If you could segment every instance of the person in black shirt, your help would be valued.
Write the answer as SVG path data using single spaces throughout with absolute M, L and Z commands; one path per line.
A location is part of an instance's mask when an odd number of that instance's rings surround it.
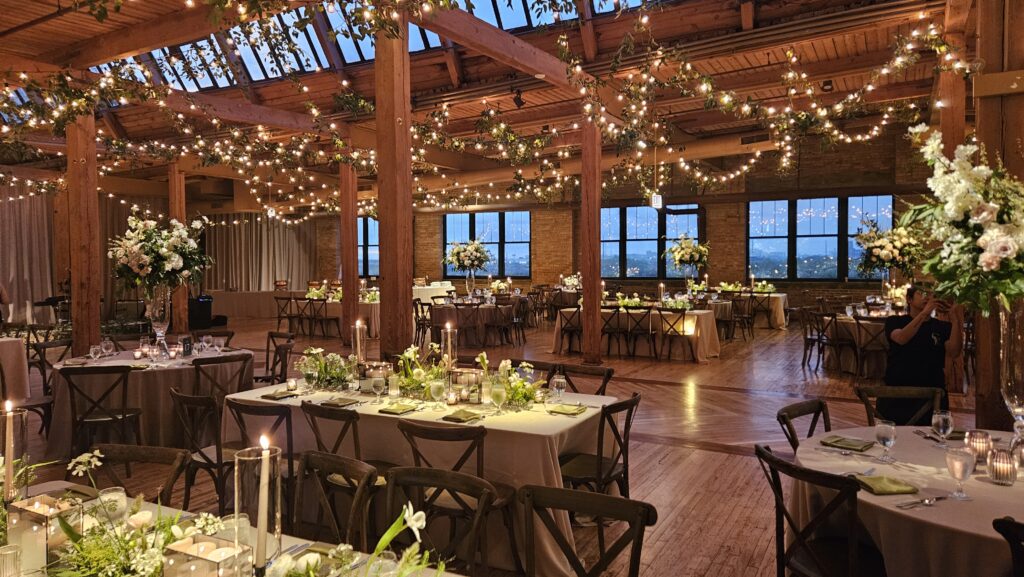
M 945 377 L 945 361 L 947 354 L 954 357 L 962 348 L 963 313 L 961 307 L 949 304 L 931 296 L 927 292 L 916 287 L 911 287 L 906 291 L 909 314 L 890 317 L 886 320 L 885 331 L 889 344 L 889 351 L 885 379 L 886 385 L 946 388 Z M 905 425 L 921 405 L 920 401 L 897 399 L 879 399 L 877 405 L 878 411 L 898 424 Z M 948 409 L 948 397 L 943 396 L 942 409 Z

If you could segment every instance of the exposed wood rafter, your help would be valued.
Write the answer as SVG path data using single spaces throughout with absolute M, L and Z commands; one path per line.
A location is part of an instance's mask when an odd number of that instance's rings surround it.
M 316 36 L 328 59 L 329 64 L 341 83 L 347 84 L 349 80 L 345 71 L 345 60 L 339 48 L 335 34 L 325 14 L 318 10 L 313 13 L 313 25 Z
M 597 36 L 593 22 L 593 13 L 590 0 L 576 0 L 575 2 L 577 9 L 581 38 L 583 45 L 585 62 L 592 62 L 597 58 L 598 52 Z
M 459 56 L 457 52 L 457 48 L 454 42 L 447 38 L 443 38 L 442 42 L 445 55 L 445 61 L 446 67 L 452 82 L 453 87 L 457 88 L 461 87 L 463 80 L 462 64 Z
M 260 100 L 252 85 L 252 80 L 243 62 L 234 45 L 233 41 L 225 31 L 219 31 L 214 34 L 215 39 L 233 76 L 240 91 L 250 103 L 259 104 Z
M 756 9 L 755 0 L 744 0 L 739 4 L 740 12 L 741 27 L 745 31 L 755 29 L 756 19 L 755 11 Z

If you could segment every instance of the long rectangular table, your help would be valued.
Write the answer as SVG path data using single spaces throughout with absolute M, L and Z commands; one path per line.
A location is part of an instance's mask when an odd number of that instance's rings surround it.
M 212 297 L 212 315 L 224 315 L 229 319 L 246 318 L 254 318 L 273 319 L 277 318 L 278 308 L 275 297 L 289 297 L 297 299 L 305 299 L 306 291 L 231 291 L 211 290 L 206 293 Z M 369 338 L 377 338 L 380 314 L 380 303 L 361 302 L 359 304 L 359 317 L 367 323 Z M 325 312 L 327 317 L 340 319 L 342 315 L 341 302 L 327 302 Z M 350 330 L 346 327 L 342 326 L 342 330 Z
M 547 414 L 539 406 L 530 411 L 487 416 L 476 424 L 487 429 L 484 475 L 486 479 L 518 487 L 529 484 L 562 488 L 559 455 L 576 452 L 596 452 L 597 429 L 600 424 L 600 407 L 615 401 L 613 397 L 566 393 L 565 402 L 578 402 L 589 407 L 577 418 Z M 353 408 L 361 415 L 358 425 L 362 460 L 378 460 L 403 465 L 414 465 L 412 451 L 397 427 L 398 418 L 444 425 L 450 424 L 439 419 L 450 411 L 422 410 L 399 417 L 379 413 L 380 405 L 362 404 Z M 293 448 L 297 452 L 316 448 L 315 438 L 301 410 L 301 401 L 321 402 L 335 395 L 324 391 L 278 401 L 260 399 L 268 390 L 264 388 L 232 394 L 228 397 L 260 402 L 283 404 L 292 408 Z M 554 541 L 544 532 L 538 532 L 533 545 L 537 554 L 538 574 L 548 576 L 571 575 L 570 568 Z M 491 562 L 506 569 L 513 567 L 506 536 L 498 515 L 492 515 L 488 526 Z M 454 462 L 465 447 L 440 447 L 432 445 L 423 448 L 431 462 Z M 237 425 L 225 406 L 222 422 L 224 441 L 241 440 Z M 558 517 L 559 528 L 571 543 L 572 534 L 567 514 Z M 517 509 L 516 522 L 519 547 L 523 547 L 523 512 Z M 283 427 L 271 441 L 275 446 L 286 446 Z M 342 448 L 345 455 L 353 455 L 349 445 Z M 272 422 L 267 419 L 266 431 Z
M 683 328 L 686 338 L 692 341 L 696 360 L 691 356 L 689 347 L 681 346 L 684 358 L 704 363 L 710 358 L 717 358 L 720 354 L 721 349 L 716 320 L 716 312 L 711 310 L 687 310 Z M 655 346 L 659 349 L 667 331 L 671 328 L 683 311 L 666 313 L 664 319 L 657 310 L 652 310 L 646 322 L 646 327 L 653 327 L 656 334 Z M 620 310 L 616 328 L 627 330 L 631 327 L 629 316 L 638 321 L 648 311 L 638 310 Z M 551 352 L 557 354 L 562 352 L 563 341 L 560 337 L 564 314 L 559 314 L 556 318 Z M 654 356 L 654 351 L 649 350 L 651 345 L 642 339 L 637 339 L 636 354 Z M 610 322 L 614 309 L 602 309 L 602 322 Z M 673 344 L 673 354 L 679 349 L 679 345 Z

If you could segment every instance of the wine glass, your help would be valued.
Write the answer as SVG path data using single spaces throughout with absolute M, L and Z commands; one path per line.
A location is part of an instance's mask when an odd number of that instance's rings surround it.
M 933 432 L 940 437 L 941 442 L 935 446 L 942 448 L 949 448 L 946 440 L 947 436 L 953 432 L 954 428 L 954 423 L 952 415 L 949 411 L 933 411 L 931 424 Z
M 98 345 L 92 345 L 89 349 L 89 356 L 93 361 L 98 360 L 101 356 L 102 352 L 102 348 Z
M 561 401 L 567 384 L 565 377 L 560 374 L 555 374 L 552 378 L 549 384 L 551 389 L 554 393 L 555 398 L 559 401 Z
M 976 460 L 976 456 L 972 451 L 961 448 L 953 448 L 946 451 L 946 460 L 947 468 L 950 474 L 957 482 L 957 489 L 949 497 L 956 500 L 969 500 L 970 498 L 963 489 L 963 484 L 970 476 L 975 468 Z
M 444 390 L 445 386 L 443 381 L 440 380 L 430 381 L 429 390 L 430 395 L 435 402 L 433 409 L 436 411 L 443 411 L 445 408 L 442 402 L 444 397 Z
M 851 317 L 855 316 L 854 315 L 854 307 L 849 305 L 848 304 L 845 308 L 845 310 L 846 316 Z
M 211 348 L 213 344 L 213 337 L 210 335 L 202 335 L 202 342 L 204 350 L 207 350 Z
M 890 449 L 894 446 L 896 439 L 896 427 L 894 422 L 886 420 L 876 420 L 875 433 L 877 442 L 884 448 L 883 454 L 876 459 L 883 463 L 892 463 L 896 461 L 889 453 Z
M 386 387 L 386 380 L 382 377 L 374 377 L 371 381 L 372 389 L 377 398 L 374 404 L 381 404 L 381 396 L 384 392 Z
M 108 336 L 102 340 L 100 345 L 103 356 L 109 356 L 113 355 L 115 350 L 115 346 L 112 340 Z
M 222 352 L 225 346 L 225 338 L 221 337 L 216 337 L 218 338 L 213 339 L 213 346 L 214 350 L 218 353 Z
M 491 399 L 497 410 L 494 414 L 499 415 L 503 414 L 502 408 L 507 398 L 507 392 L 503 384 L 494 383 L 491 389 Z

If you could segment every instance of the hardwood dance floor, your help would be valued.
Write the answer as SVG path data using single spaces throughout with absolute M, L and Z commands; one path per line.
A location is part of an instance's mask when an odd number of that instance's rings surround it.
M 646 535 L 642 575 L 655 577 L 775 575 L 773 505 L 770 490 L 752 453 L 753 443 L 766 443 L 781 451 L 790 451 L 774 416 L 779 407 L 807 398 L 822 397 L 828 399 L 834 429 L 867 424 L 863 408 L 853 395 L 854 376 L 801 368 L 802 343 L 798 329 L 786 331 L 759 329 L 753 341 L 722 342 L 721 358 L 700 365 L 689 362 L 610 357 L 604 362 L 616 370 L 608 394 L 623 398 L 638 390 L 644 395 L 631 435 L 631 496 L 657 506 L 659 521 Z M 552 325 L 545 324 L 528 332 L 528 345 L 521 347 L 507 346 L 487 349 L 492 360 L 511 357 L 579 363 L 579 356 L 551 355 Z M 275 329 L 275 321 L 250 320 L 233 322 L 227 327 L 237 332 L 232 345 L 257 351 L 256 373 L 262 373 L 266 331 Z M 950 395 L 957 428 L 973 427 L 973 389 L 966 395 Z M 215 512 L 216 500 L 211 483 L 200 474 L 190 509 Z M 584 527 L 575 529 L 578 548 L 596 559 L 596 529 Z M 324 346 L 329 352 L 342 350 L 337 339 L 299 337 L 296 352 L 309 345 Z M 56 466 L 39 474 L 42 480 L 64 477 L 63 467 Z M 607 575 L 625 575 L 624 563 L 619 562 Z M 147 484 L 147 476 L 143 470 L 130 483 Z M 370 341 L 370 356 L 376 353 L 377 341 Z M 180 504 L 180 485 L 174 503 Z

